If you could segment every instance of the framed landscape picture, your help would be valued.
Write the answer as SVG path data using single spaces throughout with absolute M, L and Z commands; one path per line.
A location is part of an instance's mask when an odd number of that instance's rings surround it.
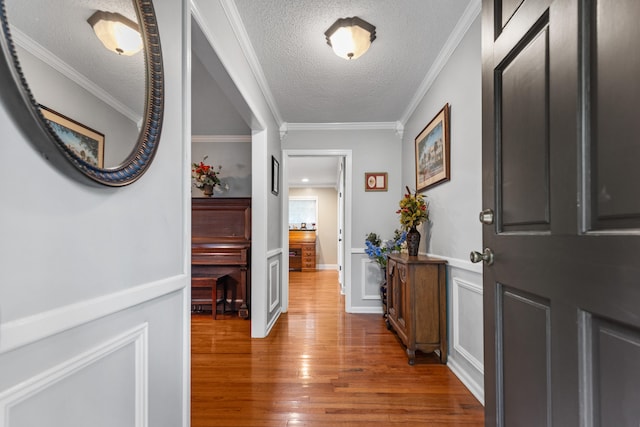
M 450 180 L 450 152 L 449 129 L 449 104 L 446 104 L 427 125 L 415 139 L 416 185 L 416 191 L 422 191 L 439 183 Z
M 40 105 L 41 112 L 53 130 L 62 142 L 79 158 L 92 165 L 100 168 L 104 168 L 104 143 L 105 139 L 104 134 L 98 132 L 47 107 Z

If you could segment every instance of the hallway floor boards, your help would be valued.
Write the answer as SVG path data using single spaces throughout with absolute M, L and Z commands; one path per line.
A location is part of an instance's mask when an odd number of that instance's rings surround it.
M 266 339 L 250 339 L 250 321 L 233 318 L 213 320 L 211 315 L 192 315 L 192 427 L 226 426 L 231 427 L 291 427 L 298 426 L 321 427 L 430 426 L 482 426 L 484 418 L 482 406 L 446 366 L 439 364 L 437 356 L 418 354 L 414 367 L 408 364 L 405 352 L 395 335 L 387 330 L 381 315 L 344 313 L 344 299 L 338 292 L 336 271 L 320 271 L 313 273 L 294 272 L 290 274 L 290 310 L 282 316 Z

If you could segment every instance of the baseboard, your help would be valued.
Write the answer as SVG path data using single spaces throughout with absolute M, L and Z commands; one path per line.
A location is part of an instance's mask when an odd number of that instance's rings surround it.
M 316 267 L 317 270 L 338 270 L 338 265 L 336 264 L 317 264 Z
M 458 364 L 454 357 L 450 355 L 447 362 L 447 365 L 451 370 L 460 380 L 467 388 L 478 400 L 484 406 L 484 384 L 478 384 L 467 371 L 464 370 L 461 365 Z
M 347 311 L 348 313 L 357 314 L 377 314 L 382 315 L 383 313 L 381 305 L 380 307 L 352 307 Z

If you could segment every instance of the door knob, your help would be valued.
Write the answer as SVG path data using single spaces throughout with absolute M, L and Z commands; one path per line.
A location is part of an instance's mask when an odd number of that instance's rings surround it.
M 494 213 L 492 209 L 486 209 L 482 211 L 481 211 L 479 215 L 479 220 L 482 224 L 489 225 L 493 224 L 494 222 Z
M 494 261 L 494 255 L 490 248 L 485 248 L 483 253 L 478 252 L 474 251 L 470 253 L 470 259 L 472 263 L 478 263 L 483 261 L 487 265 L 492 265 Z

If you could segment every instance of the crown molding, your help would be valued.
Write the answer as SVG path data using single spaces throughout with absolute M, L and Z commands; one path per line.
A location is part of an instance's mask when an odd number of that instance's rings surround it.
M 252 141 L 252 135 L 192 135 L 191 138 L 192 143 L 208 143 L 206 142 L 215 143 L 224 143 L 229 142 L 246 143 Z
M 238 41 L 240 45 L 244 55 L 248 62 L 254 76 L 261 91 L 278 126 L 283 125 L 283 120 L 276 103 L 254 49 L 236 6 L 233 0 L 219 0 L 222 6 Z
M 411 101 L 400 119 L 400 123 L 405 125 L 418 106 L 425 96 L 439 74 L 442 70 L 472 24 L 481 11 L 481 0 L 472 0 L 466 9 L 447 40 Z
M 343 123 L 284 123 L 280 128 L 281 132 L 298 131 L 306 131 L 347 130 L 393 130 L 397 132 L 403 130 L 403 125 L 399 122 L 347 122 Z
M 31 54 L 86 90 L 97 98 L 101 100 L 132 121 L 137 124 L 142 123 L 142 116 L 115 98 L 91 80 L 82 74 L 17 28 L 11 25 L 11 34 L 14 42 Z
M 399 139 L 402 140 L 404 129 L 404 125 L 398 121 L 396 122 L 356 122 L 334 123 L 292 123 L 284 122 L 280 127 L 280 135 L 281 141 L 285 139 L 290 131 L 333 131 L 356 130 L 360 131 L 365 130 L 394 130 Z

